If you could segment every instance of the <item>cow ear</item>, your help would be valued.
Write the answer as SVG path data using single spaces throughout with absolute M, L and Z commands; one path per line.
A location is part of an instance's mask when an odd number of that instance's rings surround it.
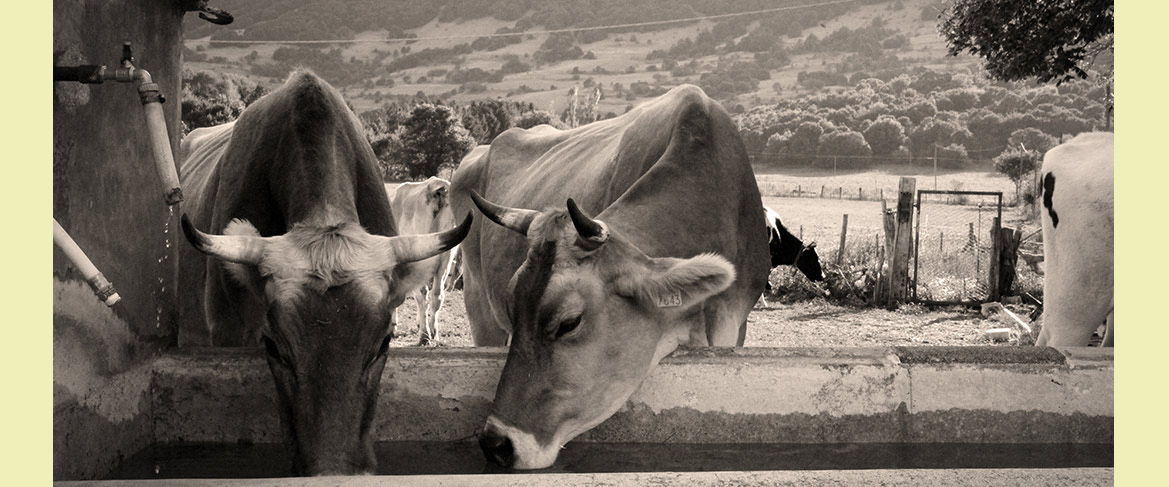
M 712 253 L 706 253 L 688 259 L 666 258 L 651 258 L 647 269 L 629 272 L 617 279 L 615 283 L 618 294 L 634 297 L 646 305 L 667 309 L 687 309 L 728 288 L 735 278 L 735 270 L 729 261 L 723 257 Z

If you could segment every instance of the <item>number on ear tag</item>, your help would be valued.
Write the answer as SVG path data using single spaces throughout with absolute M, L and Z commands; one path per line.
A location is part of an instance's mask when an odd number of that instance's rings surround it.
M 659 296 L 657 306 L 661 308 L 680 306 L 682 302 L 681 297 L 681 292 L 676 290 L 669 294 Z

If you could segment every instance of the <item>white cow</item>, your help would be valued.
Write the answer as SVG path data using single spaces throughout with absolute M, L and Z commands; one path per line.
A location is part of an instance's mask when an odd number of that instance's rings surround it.
M 456 226 L 449 202 L 449 182 L 435 176 L 425 181 L 403 183 L 395 188 L 390 184 L 385 185 L 392 212 L 400 234 L 405 235 L 433 233 L 431 229 L 448 229 Z M 445 297 L 445 286 L 457 247 L 451 250 L 416 264 L 422 266 L 429 278 L 416 288 L 409 291 L 418 308 L 419 344 L 436 344 L 436 317 L 441 308 Z M 394 314 L 394 326 L 398 324 L 398 313 Z
M 1113 133 L 1085 133 L 1046 152 L 1042 166 L 1043 206 L 1041 213 L 1045 260 L 1044 309 L 1043 326 L 1036 342 L 1037 346 L 1087 346 L 1093 332 L 1104 322 L 1107 326 L 1102 346 L 1112 346 L 1114 337 L 1114 234 Z

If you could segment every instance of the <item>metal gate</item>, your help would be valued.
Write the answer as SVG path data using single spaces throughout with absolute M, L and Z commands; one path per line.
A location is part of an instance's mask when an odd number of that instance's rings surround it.
M 954 303 L 985 302 L 990 296 L 989 274 L 992 254 L 991 230 L 996 216 L 1001 223 L 1002 211 L 1002 192 L 927 190 L 917 190 L 917 224 L 914 238 L 912 300 L 917 302 Z

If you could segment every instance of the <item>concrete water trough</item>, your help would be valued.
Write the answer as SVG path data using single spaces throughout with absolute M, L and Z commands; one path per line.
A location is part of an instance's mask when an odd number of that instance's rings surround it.
M 388 476 L 335 478 L 324 484 L 309 480 L 271 479 L 288 474 L 280 435 L 274 386 L 261 351 L 240 349 L 173 349 L 152 362 L 136 383 L 146 389 L 139 407 L 149 419 L 148 438 L 113 467 L 88 477 L 124 483 L 127 479 L 146 479 L 142 485 L 205 485 L 174 477 L 259 477 L 232 481 L 231 485 L 371 485 L 390 479 L 402 485 L 463 485 L 468 483 L 638 485 L 667 481 L 694 485 L 793 485 L 826 482 L 848 486 L 880 481 L 899 485 L 1112 484 L 1113 349 L 1012 348 L 1014 347 L 708 348 L 679 350 L 662 361 L 620 411 L 598 427 L 570 443 L 552 469 L 517 476 L 488 467 L 475 445 L 474 435 L 481 428 L 506 356 L 505 349 L 396 349 L 388 361 L 382 379 L 376 438 L 380 473 Z M 59 482 L 60 486 L 107 482 Z

